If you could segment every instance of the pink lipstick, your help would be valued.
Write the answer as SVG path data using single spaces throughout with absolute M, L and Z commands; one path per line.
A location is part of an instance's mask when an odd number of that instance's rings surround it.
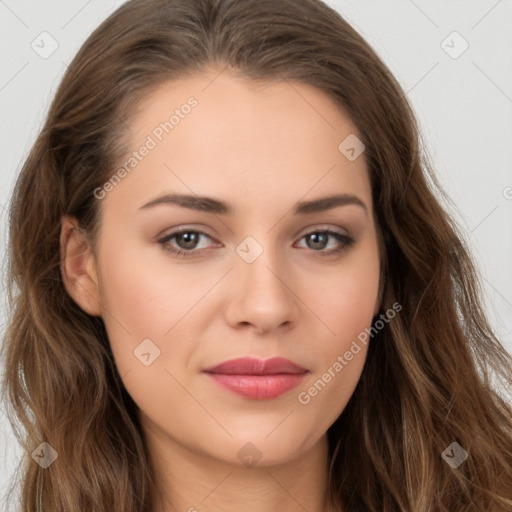
M 251 399 L 262 400 L 275 398 L 296 387 L 309 371 L 289 360 L 280 357 L 263 360 L 247 357 L 227 361 L 212 367 L 206 368 L 202 371 L 217 384 L 235 393 Z

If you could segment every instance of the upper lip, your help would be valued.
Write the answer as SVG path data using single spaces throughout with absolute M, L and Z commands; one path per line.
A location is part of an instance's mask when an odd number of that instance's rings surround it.
M 243 358 L 232 359 L 211 367 L 206 368 L 202 371 L 209 373 L 227 374 L 236 375 L 263 375 L 286 374 L 299 374 L 307 372 L 306 369 L 291 361 L 281 357 L 277 357 L 264 360 L 251 357 L 241 357 Z

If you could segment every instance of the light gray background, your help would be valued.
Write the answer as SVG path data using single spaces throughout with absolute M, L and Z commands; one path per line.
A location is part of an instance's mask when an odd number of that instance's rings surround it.
M 407 92 L 417 116 L 440 181 L 456 205 L 452 213 L 465 230 L 481 275 L 490 320 L 506 348 L 512 353 L 512 35 L 512 0 L 459 0 L 448 2 L 441 0 L 330 0 L 329 4 L 338 9 L 377 51 Z M 121 4 L 122 0 L 20 0 L 0 0 L 0 96 L 2 121 L 0 128 L 0 246 L 3 257 L 6 241 L 7 204 L 15 177 L 41 126 L 51 99 L 66 67 L 86 38 L 99 23 Z M 0 416 L 0 502 L 21 452 L 2 409 Z M 45 60 L 30 47 L 33 41 L 42 46 L 40 33 L 47 31 L 58 43 L 58 49 Z M 458 32 L 469 45 L 468 49 L 455 59 L 465 43 L 453 31 Z M 5 309 L 0 305 L 2 331 L 5 324 Z M 5 304 L 5 295 L 0 292 L 0 298 Z

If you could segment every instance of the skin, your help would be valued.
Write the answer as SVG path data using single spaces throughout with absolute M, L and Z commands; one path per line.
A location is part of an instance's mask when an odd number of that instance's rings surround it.
M 368 171 L 363 156 L 350 162 L 337 148 L 342 140 L 358 131 L 347 115 L 322 92 L 310 86 L 287 82 L 259 84 L 237 77 L 229 71 L 212 70 L 204 74 L 164 84 L 144 99 L 130 127 L 133 151 L 140 147 L 151 132 L 192 95 L 199 104 L 118 184 L 100 202 L 102 224 L 95 252 L 84 240 L 73 218 L 63 217 L 61 236 L 62 270 L 67 291 L 87 313 L 103 317 L 120 376 L 137 405 L 159 487 L 153 491 L 160 511 L 260 511 L 269 510 L 323 512 L 334 509 L 327 501 L 327 429 L 343 411 L 360 378 L 367 352 L 367 345 L 305 406 L 298 401 L 298 394 L 313 385 L 371 322 L 379 307 L 379 239 L 375 222 Z M 229 359 L 250 355 L 258 358 L 287 357 L 311 372 L 299 386 L 272 400 L 250 400 L 213 384 L 200 370 Z M 141 210 L 141 206 L 165 192 L 210 196 L 231 204 L 235 211 L 233 215 L 212 214 L 167 204 Z M 355 194 L 368 209 L 351 204 L 312 214 L 292 215 L 295 202 L 320 198 L 335 193 Z M 194 244 L 178 237 L 166 242 L 168 246 L 200 255 L 183 259 L 165 251 L 159 240 L 182 226 L 207 233 Z M 327 229 L 352 237 L 356 242 L 335 256 L 319 254 L 344 245 L 333 236 L 318 239 L 304 234 Z M 247 263 L 235 250 L 250 235 L 264 251 L 253 263 Z M 145 338 L 159 348 L 161 354 L 147 367 L 133 353 Z M 256 448 L 245 448 L 260 460 L 246 467 L 236 454 L 250 441 Z

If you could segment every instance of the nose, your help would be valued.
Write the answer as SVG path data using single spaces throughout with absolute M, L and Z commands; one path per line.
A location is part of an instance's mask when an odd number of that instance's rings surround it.
M 290 272 L 285 272 L 285 262 L 278 258 L 269 250 L 264 250 L 262 254 L 251 264 L 236 256 L 237 260 L 231 276 L 229 288 L 230 292 L 230 298 L 226 311 L 226 320 L 233 328 L 250 327 L 260 334 L 280 328 L 290 327 L 295 324 L 300 313 L 298 299 L 294 291 L 294 283 Z

